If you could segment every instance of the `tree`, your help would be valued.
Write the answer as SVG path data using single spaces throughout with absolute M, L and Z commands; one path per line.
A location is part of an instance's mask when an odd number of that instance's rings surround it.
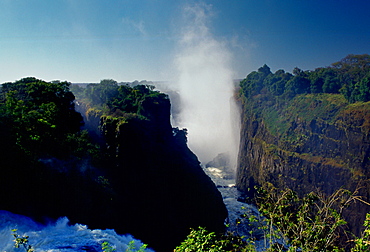
M 3 97 L 1 104 L 5 117 L 7 118 L 6 123 L 9 127 L 16 140 L 16 144 L 24 151 L 28 153 L 48 153 L 54 155 L 61 154 L 59 147 L 65 142 L 66 134 L 74 134 L 80 131 L 83 121 L 81 115 L 74 110 L 74 96 L 69 90 L 70 83 L 66 82 L 58 82 L 50 83 L 30 77 L 11 83 L 7 83 L 1 90 L 1 97 Z
M 272 73 L 269 67 L 265 64 L 263 66 L 258 69 L 258 72 L 264 75 L 262 76 L 265 77 Z
M 359 85 L 359 89 L 361 97 L 360 100 L 366 102 L 366 101 L 370 101 L 370 71 L 367 76 L 360 80 Z
M 339 91 L 341 87 L 340 82 L 339 84 L 339 79 L 335 77 L 328 75 L 324 80 L 324 82 L 322 86 L 322 89 L 324 93 L 339 93 Z
M 306 78 L 299 75 L 295 75 L 293 78 L 288 81 L 286 85 L 285 90 L 286 93 L 294 96 L 295 95 L 299 94 L 308 93 L 310 90 L 310 84 L 311 84 L 310 80 Z
M 273 95 L 277 95 L 278 96 L 283 94 L 285 90 L 285 86 L 288 81 L 292 78 L 292 75 L 289 73 L 285 73 L 285 71 L 283 70 L 279 70 L 272 74 L 268 75 L 264 81 L 264 86 L 267 86 L 269 90 Z
M 293 75 L 299 76 L 303 76 L 304 75 L 304 71 L 297 67 L 296 66 L 293 70 Z
M 264 86 L 263 83 L 266 76 L 267 71 L 266 68 L 260 68 L 261 71 L 258 72 L 254 71 L 249 74 L 248 75 L 241 83 L 241 86 L 243 91 L 246 96 L 246 97 L 250 97 L 260 93 L 260 92 Z

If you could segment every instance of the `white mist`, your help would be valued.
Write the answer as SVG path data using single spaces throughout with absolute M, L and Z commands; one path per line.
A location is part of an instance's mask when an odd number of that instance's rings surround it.
M 208 22 L 211 15 L 211 6 L 204 4 L 197 4 L 192 6 L 188 6 L 184 8 L 184 21 L 185 27 L 182 32 L 181 39 L 178 44 L 178 51 L 175 62 L 178 73 L 177 83 L 181 101 L 181 107 L 180 120 L 175 122 L 178 126 L 183 127 L 188 129 L 188 143 L 190 148 L 198 157 L 202 163 L 209 162 L 220 153 L 230 153 L 230 164 L 235 168 L 239 143 L 239 114 L 233 96 L 234 90 L 233 77 L 233 73 L 231 69 L 231 54 L 225 43 L 216 39 L 212 34 L 209 28 Z

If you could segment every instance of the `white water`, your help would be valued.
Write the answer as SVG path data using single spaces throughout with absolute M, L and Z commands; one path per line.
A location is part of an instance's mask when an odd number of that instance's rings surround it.
M 57 252 L 88 251 L 93 252 L 97 251 L 101 252 L 102 250 L 101 244 L 104 242 L 108 242 L 118 252 L 125 252 L 130 241 L 134 241 L 136 251 L 144 244 L 138 240 L 136 240 L 130 235 L 119 235 L 113 230 L 102 230 L 98 229 L 92 230 L 81 224 L 69 225 L 66 217 L 60 219 L 56 222 L 45 226 L 37 223 L 25 216 L 15 214 L 5 211 L 0 211 L 0 251 L 12 252 L 21 251 L 23 249 L 18 249 L 14 248 L 14 239 L 11 229 L 17 229 L 17 233 L 21 236 L 25 235 L 29 236 L 29 244 L 38 252 Z M 150 249 L 146 249 L 146 251 L 154 251 Z
M 238 201 L 238 199 L 241 195 L 235 186 L 235 180 L 233 177 L 234 174 L 229 173 L 221 168 L 209 167 L 207 168 L 203 168 L 205 172 L 213 181 L 222 195 L 225 204 L 228 211 L 228 218 L 226 222 L 227 226 L 228 226 L 227 231 L 231 232 L 240 236 L 244 236 L 245 238 L 253 240 L 255 246 L 258 251 L 265 251 L 269 246 L 269 241 L 265 237 L 265 235 L 260 227 L 267 225 L 263 220 L 263 218 L 256 207 L 250 204 Z M 248 218 L 254 216 L 259 220 L 251 223 Z

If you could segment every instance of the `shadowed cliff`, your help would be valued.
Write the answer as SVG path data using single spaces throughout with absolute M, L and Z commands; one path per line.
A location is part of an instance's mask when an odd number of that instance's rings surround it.
M 263 186 L 268 182 L 281 189 L 290 188 L 296 191 L 301 195 L 317 190 L 330 194 L 341 187 L 354 191 L 359 188 L 359 194 L 366 200 L 370 199 L 370 187 L 368 181 L 370 174 L 369 152 L 370 148 L 369 130 L 370 124 L 370 104 L 368 98 L 370 63 L 368 55 L 351 55 L 327 68 L 321 68 L 311 71 L 294 70 L 293 74 L 287 73 L 282 70 L 272 73 L 266 65 L 248 75 L 241 83 L 240 102 L 242 106 L 242 119 L 241 140 L 239 156 L 239 165 L 237 173 L 237 188 L 253 196 L 255 186 Z M 345 216 L 352 230 L 357 234 L 370 207 L 358 202 L 351 206 Z
M 81 115 L 75 111 L 74 96 L 69 90 L 70 83 L 49 83 L 32 78 L 28 78 L 2 86 L 0 110 L 3 111 L 0 122 L 2 141 L 0 162 L 2 173 L 0 180 L 1 198 L 0 208 L 9 211 L 30 216 L 41 222 L 65 216 L 73 223 L 87 224 L 89 228 L 115 229 L 117 233 L 129 233 L 146 243 L 157 251 L 170 251 L 184 239 L 192 227 L 204 226 L 213 231 L 222 232 L 227 212 L 220 194 L 211 180 L 204 173 L 197 158 L 188 148 L 186 142 L 186 130 L 173 129 L 170 124 L 170 101 L 166 95 L 153 90 L 154 87 L 140 85 L 136 87 L 120 86 L 110 80 L 82 89 L 77 89 L 75 93 L 81 97 L 77 107 L 83 114 L 87 131 L 81 131 L 82 121 Z
M 172 249 L 184 239 L 188 233 L 190 227 L 205 226 L 214 231 L 223 231 L 223 222 L 227 215 L 226 209 L 222 201 L 222 197 L 209 177 L 205 175 L 196 156 L 188 148 L 186 142 L 186 131 L 171 127 L 170 120 L 170 101 L 167 95 L 154 91 L 152 87 L 140 86 L 131 87 L 120 87 L 118 96 L 124 92 L 126 96 L 121 96 L 119 101 L 111 97 L 111 109 L 114 113 L 97 112 L 97 110 L 85 109 L 84 114 L 88 128 L 96 130 L 96 124 L 99 120 L 98 142 L 104 142 L 102 149 L 106 156 L 102 166 L 113 190 L 118 193 L 113 203 L 113 208 L 122 210 L 116 221 L 124 223 L 121 228 L 117 228 L 117 232 L 129 232 L 159 250 L 168 251 Z M 131 99 L 129 94 L 135 94 L 135 107 L 127 106 L 126 102 Z

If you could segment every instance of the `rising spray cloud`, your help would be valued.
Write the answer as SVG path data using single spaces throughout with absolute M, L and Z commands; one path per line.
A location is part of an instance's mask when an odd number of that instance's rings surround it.
M 183 13 L 185 26 L 178 44 L 178 52 L 175 60 L 178 73 L 178 85 L 181 101 L 181 107 L 180 120 L 175 122 L 178 126 L 183 127 L 188 129 L 188 143 L 190 148 L 198 157 L 203 164 L 210 161 L 220 153 L 229 153 L 231 164 L 235 168 L 239 142 L 239 121 L 238 117 L 239 113 L 236 112 L 237 107 L 233 98 L 234 87 L 233 80 L 233 73 L 231 69 L 231 54 L 225 42 L 217 40 L 212 34 L 209 27 L 209 22 L 212 15 L 211 6 L 204 4 L 197 4 L 190 6 L 185 6 Z

